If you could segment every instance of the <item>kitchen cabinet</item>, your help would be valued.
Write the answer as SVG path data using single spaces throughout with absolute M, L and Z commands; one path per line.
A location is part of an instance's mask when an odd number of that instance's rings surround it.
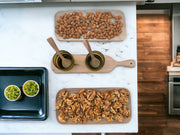
M 71 0 L 43 0 L 43 2 L 71 2 Z
M 178 0 L 154 0 L 154 3 L 180 3 L 180 1 Z
M 145 2 L 147 0 L 71 0 L 71 2 L 107 2 L 110 1 L 108 2 L 112 1 L 110 2 L 115 1 L 128 2 Z
M 0 0 L 0 3 L 30 3 L 45 2 L 106 2 L 110 1 L 108 2 L 113 1 L 121 1 L 128 2 L 126 1 L 131 2 L 145 2 L 145 0 L 7 0 L 9 1 L 5 0 Z
M 42 2 L 42 0 L 0 0 L 0 3 L 33 3 Z

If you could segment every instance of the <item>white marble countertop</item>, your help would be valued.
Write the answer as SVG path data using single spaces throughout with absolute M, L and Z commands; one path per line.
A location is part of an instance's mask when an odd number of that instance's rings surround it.
M 55 74 L 50 67 L 50 61 L 55 52 L 47 43 L 46 39 L 51 36 L 55 37 L 54 34 L 54 16 L 56 12 L 60 10 L 101 9 L 107 9 L 122 10 L 124 13 L 126 18 L 127 36 L 125 40 L 120 42 L 91 42 L 92 49 L 100 51 L 104 54 L 112 57 L 117 60 L 135 59 L 137 62 L 136 23 L 136 2 L 116 2 L 114 3 L 76 3 L 72 4 L 68 3 L 62 3 L 46 5 L 34 4 L 36 5 L 0 5 L 0 67 L 47 67 L 49 74 L 49 115 L 46 121 L 0 121 L 0 133 L 73 133 L 102 132 L 109 133 L 118 132 L 116 133 L 134 132 L 138 132 L 137 87 L 137 66 L 134 68 L 130 68 L 118 67 L 110 73 L 100 74 Z M 92 125 L 61 125 L 56 121 L 55 106 L 55 96 L 59 89 L 66 88 L 70 88 L 72 87 L 124 87 L 130 90 L 131 94 L 132 110 L 132 117 L 130 122 L 126 124 Z M 60 49 L 64 49 L 74 54 L 87 54 L 87 51 L 81 42 L 60 42 L 55 40 Z

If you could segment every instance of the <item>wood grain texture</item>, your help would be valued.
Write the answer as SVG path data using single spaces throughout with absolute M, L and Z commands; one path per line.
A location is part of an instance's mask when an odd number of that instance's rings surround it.
M 96 71 L 90 70 L 85 64 L 86 55 L 82 55 L 84 54 L 80 55 L 73 55 L 75 62 L 75 63 L 72 69 L 68 71 L 59 70 L 53 63 L 53 59 L 51 62 L 51 66 L 52 70 L 56 73 L 60 73 L 64 74 L 71 73 L 107 73 L 112 71 L 115 67 L 120 66 L 132 68 L 135 67 L 135 61 L 133 60 L 120 61 L 116 61 L 109 56 L 103 56 L 105 57 L 105 61 L 104 65 L 100 70 Z
M 179 127 L 175 127 L 171 128 L 167 127 L 169 128 L 165 128 L 163 131 L 163 135 L 179 135 L 180 133 L 180 128 Z
M 168 33 L 169 31 L 169 23 L 139 23 L 137 27 L 137 32 L 140 33 L 145 33 L 143 32 L 150 33 Z
M 95 13 L 97 11 L 106 12 L 111 11 L 111 13 L 117 16 L 121 15 L 119 16 L 123 17 L 121 19 L 122 24 L 123 22 L 122 32 L 123 33 L 121 33 L 117 36 L 116 36 L 113 38 L 109 40 L 110 39 L 95 39 L 97 38 L 92 39 L 88 39 L 88 41 L 121 41 L 125 39 L 126 37 L 126 20 L 123 12 L 119 10 L 78 10 L 75 12 L 77 12 L 81 11 L 83 15 L 86 15 L 87 11 L 89 14 L 90 12 L 93 13 L 91 12 Z M 59 11 L 55 14 L 54 27 L 55 28 L 56 23 L 59 18 L 59 16 L 63 15 L 65 13 L 71 13 L 76 10 L 70 11 L 72 10 L 67 10 L 69 11 Z M 71 38 L 67 39 L 64 39 L 57 34 L 55 33 L 56 38 L 61 41 L 83 41 L 83 38 L 82 35 L 80 39 Z
M 137 15 L 137 35 L 138 69 L 138 104 L 139 126 L 139 130 L 138 135 L 166 135 L 164 129 L 169 128 L 168 121 L 173 118 L 168 115 L 168 78 L 166 69 L 169 64 L 170 66 L 171 58 L 171 22 L 168 15 Z M 176 122 L 180 124 L 180 121 Z M 169 125 L 173 125 L 174 122 Z
M 105 120 L 107 119 L 103 119 L 100 121 L 96 122 L 91 120 L 87 120 L 87 123 L 86 121 L 85 125 L 90 124 L 121 124 L 128 123 L 131 119 L 131 115 L 127 118 L 123 118 L 123 121 L 121 122 L 116 121 L 118 120 L 110 121 Z M 59 96 L 58 98 L 59 93 L 63 90 L 67 90 L 66 91 L 70 93 L 68 94 L 74 93 L 78 93 L 82 88 L 65 88 L 63 89 L 62 89 L 57 93 L 56 98 L 56 103 L 59 99 Z M 108 90 L 110 91 L 115 90 L 119 90 L 123 88 L 84 88 L 86 90 L 92 89 L 92 90 L 104 92 Z M 69 120 L 65 123 L 63 123 L 58 120 L 58 116 L 60 113 L 57 109 L 56 112 L 56 116 L 57 120 L 60 124 L 67 125 L 83 125 L 79 123 L 75 123 Z M 132 112 L 131 109 L 132 111 L 131 104 L 131 92 L 129 96 L 129 101 L 127 105 L 127 107 L 130 111 L 130 113 Z
M 141 14 L 137 15 L 137 23 L 139 26 L 140 23 L 147 24 L 145 23 L 149 24 L 152 23 L 159 24 L 170 23 L 169 16 L 167 15 L 156 14 L 152 14 L 146 15 L 148 14 L 144 15 L 142 14 L 140 15 Z

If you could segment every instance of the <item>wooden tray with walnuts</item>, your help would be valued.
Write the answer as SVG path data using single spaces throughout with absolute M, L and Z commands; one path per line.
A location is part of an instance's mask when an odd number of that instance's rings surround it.
M 56 96 L 56 117 L 58 122 L 62 124 L 117 124 L 128 123 L 131 119 L 131 98 L 130 93 L 127 89 L 121 88 L 64 88 L 59 91 Z
M 119 10 L 83 10 L 71 11 L 67 10 L 69 11 L 58 11 L 55 15 L 55 35 L 58 40 L 63 41 L 82 41 L 83 39 L 87 39 L 90 41 L 120 41 L 125 39 L 126 37 L 126 24 L 125 17 L 123 12 Z

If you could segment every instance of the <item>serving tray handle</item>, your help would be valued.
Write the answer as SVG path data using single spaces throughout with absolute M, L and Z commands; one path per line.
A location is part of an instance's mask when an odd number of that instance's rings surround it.
M 131 60 L 119 61 L 117 62 L 117 66 L 120 66 L 132 68 L 135 67 L 135 60 L 129 59 Z

